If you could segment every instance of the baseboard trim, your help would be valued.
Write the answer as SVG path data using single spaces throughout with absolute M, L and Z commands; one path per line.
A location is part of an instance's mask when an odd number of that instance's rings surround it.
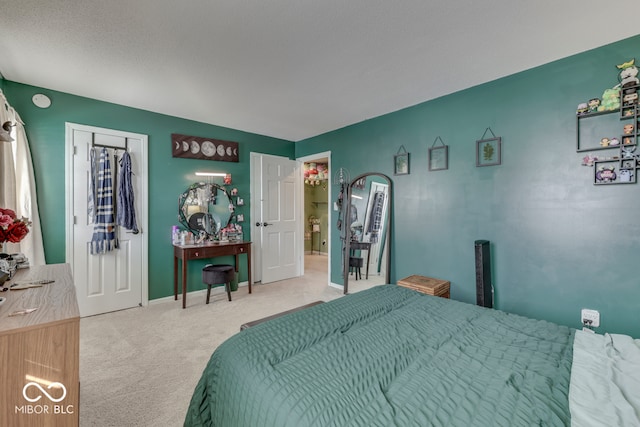
M 335 288 L 340 289 L 344 289 L 344 286 L 343 285 L 331 282 L 330 282 L 329 286 Z
M 148 304 L 152 305 L 174 301 L 174 296 L 168 296 L 155 299 L 149 300 Z M 203 290 L 188 291 L 186 295 L 197 297 L 205 297 L 207 289 L 201 289 Z M 211 289 L 211 295 L 221 294 L 226 293 L 225 286 L 219 286 Z M 238 288 L 248 286 L 248 282 L 242 282 L 238 284 Z M 178 300 L 182 300 L 182 295 L 180 292 L 178 295 Z

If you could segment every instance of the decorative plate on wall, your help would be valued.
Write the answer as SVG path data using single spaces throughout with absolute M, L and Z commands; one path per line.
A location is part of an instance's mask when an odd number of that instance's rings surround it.
M 231 162 L 239 162 L 238 142 L 218 140 L 216 139 L 176 134 L 172 134 L 172 156 L 175 157 L 201 159 L 222 161 Z

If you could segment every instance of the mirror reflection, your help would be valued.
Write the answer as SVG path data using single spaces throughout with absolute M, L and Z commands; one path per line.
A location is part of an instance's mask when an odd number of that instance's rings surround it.
M 220 230 L 228 226 L 232 218 L 234 208 L 230 197 L 225 188 L 215 183 L 198 183 L 190 186 L 179 198 L 179 207 L 178 211 L 180 223 L 191 232 L 203 239 L 218 239 Z
M 344 277 L 345 293 L 348 293 L 348 283 L 349 279 L 366 281 L 366 286 L 378 284 L 389 283 L 389 256 L 388 249 L 390 220 L 389 216 L 391 196 L 391 183 L 389 178 L 382 174 L 368 173 L 358 177 L 351 182 L 348 192 L 349 203 L 345 212 L 345 224 L 347 233 L 345 253 L 345 273 Z

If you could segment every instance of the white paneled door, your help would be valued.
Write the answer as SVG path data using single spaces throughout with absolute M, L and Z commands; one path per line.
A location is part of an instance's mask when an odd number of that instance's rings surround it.
M 147 303 L 148 298 L 147 247 L 147 136 L 143 135 L 67 123 L 66 138 L 67 162 L 66 166 L 67 194 L 67 262 L 71 264 L 81 316 L 89 316 L 133 307 Z M 131 157 L 132 173 L 131 178 L 134 192 L 136 216 L 139 232 L 135 233 L 120 227 L 116 227 L 116 233 L 119 243 L 117 249 L 101 254 L 91 254 L 90 247 L 95 225 L 89 222 L 88 205 L 90 166 L 89 158 L 92 145 L 108 147 L 111 168 L 114 173 L 114 202 L 117 194 L 117 172 L 120 167 L 118 163 L 126 147 Z
M 261 277 L 262 283 L 268 283 L 301 275 L 301 229 L 301 214 L 299 210 L 300 186 L 300 170 L 298 162 L 277 156 L 261 155 L 253 172 L 259 174 L 260 180 L 256 187 L 259 194 L 260 205 L 259 214 L 255 220 L 256 230 L 259 234 L 257 241 L 261 243 Z

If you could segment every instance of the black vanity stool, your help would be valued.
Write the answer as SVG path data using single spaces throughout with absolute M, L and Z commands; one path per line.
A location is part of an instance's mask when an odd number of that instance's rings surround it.
M 351 256 L 349 259 L 349 266 L 351 271 L 355 272 L 355 278 L 356 280 L 361 279 L 361 269 L 363 265 L 363 259 L 364 258 Z
M 233 265 L 221 264 L 215 265 L 208 265 L 203 268 L 202 273 L 202 279 L 203 283 L 207 284 L 207 291 L 206 304 L 209 304 L 212 285 L 217 285 L 224 284 L 228 295 L 228 300 L 231 301 L 231 281 L 234 279 L 235 273 Z

